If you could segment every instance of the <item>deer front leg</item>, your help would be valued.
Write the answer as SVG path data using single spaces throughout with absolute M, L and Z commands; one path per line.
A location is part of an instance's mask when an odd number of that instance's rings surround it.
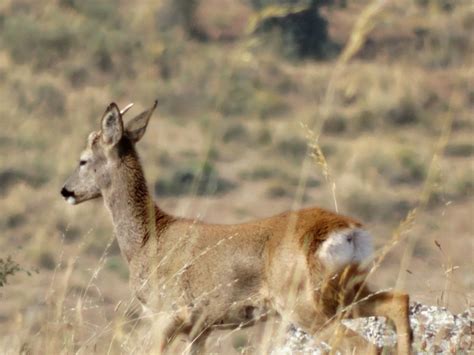
M 205 328 L 207 329 L 200 330 L 198 334 L 193 334 L 196 332 L 191 331 L 190 336 L 191 341 L 190 350 L 190 354 L 193 355 L 201 355 L 206 354 L 205 348 L 205 344 L 208 337 L 210 333 L 210 328 Z
M 397 350 L 398 354 L 411 354 L 412 333 L 411 331 L 409 319 L 409 296 L 406 294 L 387 292 L 381 292 L 383 293 L 370 294 L 367 296 L 354 303 L 351 310 L 353 315 L 356 317 L 382 316 L 387 318 L 395 324 L 397 335 Z
M 343 353 L 354 354 L 362 354 L 375 355 L 380 353 L 379 349 L 373 344 L 356 332 L 350 329 L 338 321 L 337 319 L 316 333 L 315 338 L 321 341 L 325 341 L 331 348 L 330 354 L 337 354 L 339 350 Z
M 292 322 L 302 328 L 307 332 L 312 335 L 319 341 L 323 341 L 331 347 L 331 354 L 336 354 L 338 351 L 344 354 L 367 354 L 374 355 L 380 353 L 375 344 L 371 343 L 361 335 L 342 324 L 340 320 L 344 319 L 345 314 L 339 314 L 329 317 L 319 312 L 315 312 L 310 306 L 304 304 L 304 307 L 299 308 L 292 314 L 297 316 L 292 318 Z
M 156 316 L 152 321 L 152 336 L 153 334 L 152 346 L 153 352 L 159 354 L 167 354 L 167 349 L 173 340 L 176 336 L 181 330 L 183 322 L 174 316 L 173 315 L 163 314 L 164 315 Z
M 185 350 L 189 350 L 189 355 L 199 355 L 206 354 L 205 349 L 205 344 L 209 334 L 210 335 L 212 322 L 209 321 L 207 315 L 200 310 L 194 310 L 194 313 L 191 318 L 186 331 L 188 338 L 189 344 Z

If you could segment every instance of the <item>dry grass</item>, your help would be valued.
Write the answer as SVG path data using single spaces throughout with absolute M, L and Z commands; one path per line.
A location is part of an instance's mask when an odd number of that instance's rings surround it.
M 380 257 L 369 282 L 380 288 L 396 288 L 409 291 L 415 301 L 446 305 L 456 313 L 472 304 L 474 281 L 472 274 L 473 203 L 474 181 L 472 140 L 474 125 L 472 117 L 472 33 L 474 15 L 469 4 L 460 2 L 450 11 L 441 10 L 434 0 L 429 7 L 401 2 L 351 2 L 347 8 L 324 9 L 330 25 L 329 33 L 345 47 L 337 59 L 322 61 L 285 60 L 250 35 L 224 42 L 190 40 L 179 25 L 166 24 L 161 15 L 166 3 L 139 2 L 132 10 L 123 4 L 113 9 L 91 2 L 61 1 L 59 6 L 40 1 L 4 1 L 0 6 L 0 115 L 2 122 L 0 149 L 1 258 L 10 255 L 25 269 L 40 271 L 30 276 L 17 272 L 0 291 L 0 353 L 141 353 L 147 329 L 126 281 L 128 273 L 113 239 L 111 223 L 100 201 L 71 209 L 59 198 L 59 187 L 76 162 L 88 132 L 96 128 L 104 106 L 112 100 L 144 106 L 158 96 L 161 100 L 160 117 L 152 123 L 139 149 L 150 186 L 154 186 L 188 167 L 194 168 L 194 183 L 185 197 L 170 189 L 157 196 L 158 203 L 169 212 L 219 222 L 231 223 L 267 216 L 290 208 L 317 205 L 361 217 L 375 234 Z M 264 349 L 285 327 L 269 321 L 252 328 L 218 332 L 209 341 L 210 348 L 221 354 L 247 347 L 249 353 Z M 235 186 L 219 194 L 195 194 L 206 171 Z M 27 48 L 25 38 L 41 45 Z M 177 351 L 187 346 L 178 341 Z

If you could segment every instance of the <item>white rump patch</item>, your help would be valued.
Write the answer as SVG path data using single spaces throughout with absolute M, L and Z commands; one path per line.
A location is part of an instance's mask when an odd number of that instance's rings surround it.
M 331 233 L 327 239 L 322 244 L 316 253 L 322 263 L 329 273 L 336 272 L 351 264 L 355 264 L 367 262 L 373 253 L 373 245 L 372 236 L 365 230 L 358 228 L 351 228 L 341 230 Z
M 72 205 L 75 205 L 76 203 L 76 199 L 74 197 L 70 196 L 67 198 L 67 202 Z

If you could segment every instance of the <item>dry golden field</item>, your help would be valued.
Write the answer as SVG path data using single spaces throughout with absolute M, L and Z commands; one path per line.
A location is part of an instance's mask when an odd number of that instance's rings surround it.
M 321 6 L 320 15 L 326 20 L 329 40 L 317 55 L 301 56 L 281 30 L 255 31 L 268 3 L 276 6 L 285 1 L 204 0 L 185 3 L 181 1 L 144 1 L 3 0 L 0 4 L 0 282 L 0 319 L 0 354 L 140 353 L 140 311 L 128 288 L 128 269 L 113 238 L 111 221 L 100 200 L 74 206 L 67 205 L 58 192 L 77 163 L 89 132 L 98 128 L 100 116 L 112 100 L 122 106 L 134 101 L 137 114 L 157 97 L 160 103 L 139 149 L 148 182 L 159 205 L 169 213 L 221 223 L 237 223 L 305 206 L 320 206 L 360 218 L 374 234 L 379 254 L 385 256 L 369 281 L 378 288 L 393 288 L 408 291 L 414 301 L 445 306 L 456 314 L 474 304 L 474 65 L 474 7 L 469 0 L 441 0 L 393 1 L 347 0 Z M 256 341 L 258 329 L 230 333 L 220 332 L 207 343 L 214 352 L 228 354 Z

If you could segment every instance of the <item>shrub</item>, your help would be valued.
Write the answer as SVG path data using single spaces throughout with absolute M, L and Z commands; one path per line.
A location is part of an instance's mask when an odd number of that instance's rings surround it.
M 230 71 L 220 79 L 218 89 L 214 98 L 210 100 L 212 106 L 216 106 L 221 113 L 228 116 L 247 115 L 256 115 L 262 119 L 282 114 L 288 111 L 289 107 L 286 97 L 278 92 L 278 79 L 285 74 L 278 73 L 269 73 L 256 70 L 255 67 L 244 65 L 236 65 L 228 69 Z
M 234 1 L 220 7 L 213 3 L 206 4 L 206 0 L 164 0 L 159 10 L 156 15 L 156 27 L 159 32 L 168 32 L 172 29 L 178 26 L 190 37 L 195 40 L 204 41 L 211 39 L 219 39 L 219 36 L 214 36 L 213 26 L 214 22 L 221 25 L 230 25 L 227 16 L 232 17 L 242 4 L 238 4 Z M 225 5 L 231 5 L 233 10 L 232 14 L 223 13 L 222 11 L 228 11 Z M 205 16 L 199 13 L 204 11 Z M 218 12 L 222 12 L 221 16 Z
M 279 173 L 275 168 L 276 167 L 268 166 L 261 166 L 259 165 L 252 170 L 248 170 L 244 171 L 240 174 L 242 178 L 248 179 L 251 180 L 264 180 L 272 178 L 280 175 L 280 171 Z
M 0 287 L 3 287 L 7 282 L 7 278 L 22 270 L 19 264 L 14 261 L 11 257 L 12 256 L 8 256 L 6 259 L 0 258 Z
M 5 226 L 7 227 L 5 228 L 15 228 L 19 226 L 24 224 L 26 220 L 26 218 L 25 214 L 17 213 L 15 213 L 7 217 Z
M 60 23 L 55 23 L 49 26 L 39 23 L 29 16 L 18 15 L 11 17 L 7 17 L 3 26 L 2 35 L 4 45 L 14 60 L 19 63 L 31 63 L 36 67 L 42 69 L 47 68 L 66 58 L 69 54 L 76 41 L 73 33 L 67 24 Z
M 0 172 L 0 196 L 5 193 L 13 186 L 17 183 L 21 182 L 25 182 L 33 187 L 37 187 L 41 185 L 46 181 L 46 177 L 41 174 L 33 175 L 19 170 L 13 169 L 6 169 Z
M 294 159 L 301 160 L 305 157 L 307 149 L 308 143 L 303 139 L 298 137 L 294 137 L 290 139 L 285 139 L 278 143 L 277 148 L 280 153 L 284 156 Z
M 469 157 L 473 155 L 474 155 L 474 144 L 473 144 L 469 142 L 463 142 L 459 143 L 451 143 L 447 145 L 444 152 L 446 156 L 463 157 Z
M 97 42 L 93 54 L 94 63 L 97 68 L 103 72 L 111 72 L 113 69 L 112 53 L 106 40 L 103 38 Z
M 443 24 L 438 27 L 426 29 L 422 28 L 418 30 L 419 48 L 421 62 L 428 67 L 433 68 L 452 66 L 458 66 L 469 63 L 466 60 L 473 49 L 473 44 L 469 33 L 472 32 L 472 17 L 467 10 L 462 17 L 458 16 L 455 21 L 449 21 Z
M 19 272 L 22 272 L 31 277 L 32 272 L 38 273 L 37 269 L 31 271 L 22 267 L 9 255 L 5 258 L 0 258 L 0 287 L 5 286 L 9 277 L 14 275 Z
M 474 194 L 474 173 L 471 168 L 471 170 L 465 171 L 460 174 L 453 179 L 450 183 L 448 187 L 448 197 L 453 199 L 460 198 L 472 197 Z
M 249 134 L 247 130 L 244 125 L 240 124 L 233 124 L 226 129 L 223 135 L 223 141 L 227 143 L 227 142 L 238 141 L 243 141 L 247 140 Z
M 204 165 L 184 166 L 177 169 L 170 178 L 162 180 L 159 179 L 155 184 L 155 194 L 160 195 L 176 196 L 189 194 L 204 195 L 211 195 L 222 194 L 227 192 L 235 187 L 233 183 L 219 176 L 217 171 L 211 163 L 205 161 Z
M 418 154 L 414 151 L 406 149 L 402 149 L 399 153 L 399 159 L 401 167 L 400 171 L 395 178 L 396 182 L 409 183 L 415 183 L 424 180 L 426 173 L 426 167 Z
M 279 184 L 278 185 L 270 186 L 266 191 L 265 195 L 270 198 L 277 198 L 288 197 L 292 196 L 292 193 L 285 187 Z
M 324 121 L 323 130 L 324 133 L 340 134 L 346 132 L 348 127 L 348 123 L 346 118 L 342 115 L 338 114 L 335 114 L 330 117 L 329 117 Z
M 84 67 L 75 67 L 68 69 L 66 73 L 68 79 L 71 85 L 75 88 L 79 88 L 81 87 L 88 81 L 89 77 L 89 71 Z
M 226 115 L 240 115 L 252 111 L 252 101 L 254 98 L 258 84 L 259 86 L 257 73 L 247 68 L 234 68 L 224 83 L 222 83 L 221 87 L 223 91 L 218 99 L 217 105 L 220 112 Z
M 354 117 L 353 119 L 354 123 L 353 125 L 355 131 L 369 131 L 373 130 L 376 126 L 377 119 L 378 119 L 372 110 L 368 109 L 363 109 L 359 111 L 358 111 Z
M 268 6 L 275 5 L 273 6 L 284 5 L 309 5 L 309 4 L 311 0 L 250 0 L 250 2 L 254 8 L 260 10 Z
M 117 8 L 119 8 L 113 4 L 115 3 L 108 1 L 84 0 L 60 0 L 59 3 L 62 6 L 73 10 L 89 18 L 97 20 L 101 22 L 107 21 L 118 26 L 120 23 Z
M 319 14 L 319 4 L 312 0 L 310 4 L 302 4 L 299 0 L 298 2 L 301 7 L 291 8 L 277 5 L 273 8 L 274 12 L 261 10 L 261 19 L 258 23 L 255 28 L 256 33 L 262 33 L 268 35 L 277 35 L 279 44 L 279 49 L 283 55 L 289 58 L 305 58 L 312 57 L 319 58 L 326 57 L 336 47 L 329 41 L 328 28 L 328 22 Z M 296 1 L 287 1 L 279 5 L 293 5 Z
M 123 280 L 128 280 L 129 276 L 129 272 L 128 268 L 124 262 L 123 263 L 123 258 L 120 256 L 112 256 L 107 259 L 106 268 L 117 273 Z
M 39 255 L 38 260 L 39 266 L 48 270 L 52 270 L 55 269 L 56 265 L 54 254 L 49 251 L 46 250 L 42 250 Z
M 177 13 L 177 21 L 179 21 L 188 34 L 195 37 L 200 38 L 200 33 L 196 31 L 195 24 L 194 19 L 195 21 L 195 13 L 200 1 L 201 0 L 176 0 L 172 2 L 174 9 L 176 15 Z
M 388 146 L 377 150 L 371 150 L 364 154 L 360 154 L 355 168 L 362 177 L 371 171 L 375 171 L 390 184 L 415 184 L 421 182 L 426 177 L 427 169 L 423 156 L 417 151 L 412 149 L 407 148 L 389 147 Z
M 251 110 L 257 113 L 260 118 L 264 118 L 273 117 L 279 114 L 282 114 L 288 111 L 288 105 L 282 97 L 276 94 L 269 91 L 265 91 L 259 90 L 252 98 L 252 105 Z
M 405 97 L 400 100 L 396 105 L 388 110 L 386 114 L 386 118 L 389 123 L 396 125 L 403 125 L 416 123 L 419 119 L 420 115 L 419 109 L 416 103 L 410 97 Z
M 408 211 L 411 209 L 412 205 L 408 200 L 394 198 L 389 196 L 383 196 L 379 193 L 374 193 L 368 190 L 353 190 L 344 200 L 347 210 L 349 214 L 353 214 L 363 220 L 368 221 L 383 219 L 389 219 L 393 221 L 398 221 L 405 217 Z
M 267 145 L 271 143 L 272 143 L 272 134 L 270 130 L 268 128 L 264 127 L 265 128 L 261 128 L 257 136 L 257 143 L 261 145 Z
M 49 84 L 42 84 L 36 88 L 35 96 L 33 104 L 34 106 L 39 108 L 40 112 L 45 113 L 43 114 L 48 115 L 59 116 L 64 115 L 66 107 L 66 97 L 63 92 L 58 89 L 54 86 Z
M 415 2 L 418 6 L 423 7 L 429 7 L 427 6 L 434 7 L 446 11 L 450 11 L 454 8 L 456 1 L 457 0 L 415 0 Z

